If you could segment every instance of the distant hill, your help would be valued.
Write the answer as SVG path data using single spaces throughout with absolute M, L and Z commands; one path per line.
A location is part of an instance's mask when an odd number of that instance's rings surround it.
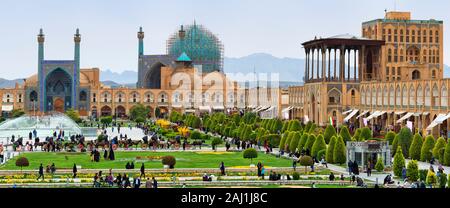
M 134 83 L 134 85 L 137 81 L 137 77 L 138 75 L 137 71 L 126 70 L 122 72 L 118 73 L 119 72 L 113 72 L 110 70 L 102 70 L 100 73 L 100 80 L 101 82 L 110 81 L 112 80 L 113 81 L 120 84 Z
M 107 81 L 102 81 L 103 84 L 107 86 L 110 86 L 112 88 L 127 87 L 132 88 L 136 87 L 136 83 L 125 84 L 121 84 L 114 81 L 106 80 Z
M 16 83 L 23 84 L 23 79 L 19 79 L 9 80 L 1 78 L 0 79 L 0 88 L 14 88 Z
M 279 77 L 280 81 L 287 82 L 303 82 L 304 68 L 305 63 L 304 59 L 286 58 L 278 58 L 266 53 L 257 53 L 247 56 L 239 58 L 224 58 L 224 71 L 227 73 L 238 73 L 240 72 L 245 74 L 248 73 L 279 73 Z
M 289 58 L 279 58 L 267 53 L 257 53 L 239 58 L 224 58 L 224 73 L 241 73 L 245 74 L 250 73 L 279 73 L 280 85 L 282 87 L 293 85 L 298 85 L 303 83 L 304 69 L 305 59 Z M 114 87 L 119 87 L 123 85 L 133 87 L 136 85 L 138 75 L 137 71 L 127 70 L 119 73 L 109 70 L 105 70 L 100 72 L 100 81 L 109 86 Z M 23 79 L 8 80 L 0 78 L 0 88 L 9 88 L 13 87 L 17 81 L 19 84 L 23 83 Z M 444 78 L 450 78 L 450 66 L 444 64 Z

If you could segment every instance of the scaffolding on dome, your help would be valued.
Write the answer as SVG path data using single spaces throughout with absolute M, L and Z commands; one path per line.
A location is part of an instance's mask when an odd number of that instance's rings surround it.
M 194 21 L 194 25 L 188 25 L 185 27 L 182 25 L 180 30 L 176 32 L 171 36 L 167 42 L 167 54 L 171 55 L 175 57 L 179 57 L 183 53 L 185 53 L 191 58 L 194 65 L 202 65 L 202 72 L 208 72 L 219 71 L 223 72 L 223 65 L 224 49 L 223 45 L 216 35 L 215 35 L 203 26 L 201 25 L 197 25 Z

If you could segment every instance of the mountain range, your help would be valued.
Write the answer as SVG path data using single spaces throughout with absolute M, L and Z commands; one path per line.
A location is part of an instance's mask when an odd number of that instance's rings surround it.
M 245 74 L 250 73 L 279 73 L 280 86 L 285 87 L 291 85 L 297 85 L 303 83 L 303 79 L 305 60 L 300 58 L 279 58 L 267 53 L 257 53 L 239 58 L 224 58 L 224 73 L 241 73 Z M 137 80 L 137 71 L 127 70 L 120 72 L 114 72 L 108 69 L 106 70 L 102 70 L 100 74 L 100 81 L 109 86 L 114 87 L 125 86 L 134 87 Z M 19 84 L 23 83 L 23 79 L 8 80 L 0 78 L 0 88 L 14 87 L 15 83 L 18 82 Z M 450 78 L 450 66 L 444 64 L 444 78 Z

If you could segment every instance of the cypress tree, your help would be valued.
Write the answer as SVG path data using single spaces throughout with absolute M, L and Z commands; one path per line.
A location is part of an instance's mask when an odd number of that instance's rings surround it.
M 302 135 L 297 147 L 300 152 L 305 146 L 305 145 L 307 142 L 309 135 L 306 133 L 305 133 Z
M 280 150 L 284 149 L 288 135 L 289 135 L 289 131 L 286 131 L 283 135 L 280 141 L 279 148 Z
M 316 139 L 312 147 L 311 155 L 316 157 L 319 161 L 321 158 L 318 158 L 317 155 L 318 152 L 327 148 L 325 140 L 323 135 L 319 135 Z
M 440 163 L 442 163 L 444 158 L 443 159 L 443 155 L 442 157 L 440 153 L 441 151 L 441 149 L 445 149 L 446 145 L 446 142 L 444 138 L 440 137 L 437 141 L 432 151 L 433 156 L 438 159 Z
M 449 166 L 450 166 L 450 143 L 449 141 L 446 145 L 444 155 L 444 165 Z M 450 176 L 449 177 L 450 179 Z
M 331 139 L 329 144 L 328 145 L 326 153 L 326 161 L 329 163 L 334 163 L 333 157 L 333 153 L 337 138 L 335 137 L 337 136 L 333 136 Z
M 305 145 L 305 149 L 309 149 L 310 152 L 312 149 L 312 147 L 316 139 L 315 135 L 311 134 L 308 136 L 308 139 Z
M 287 148 L 285 148 L 286 153 L 287 152 L 290 152 L 290 147 L 291 141 L 292 141 L 295 134 L 295 133 L 294 131 L 290 131 L 286 141 L 285 143 L 285 147 L 287 144 Z
M 412 142 L 413 137 L 412 133 L 410 129 L 406 127 L 405 127 L 401 129 L 398 135 L 399 135 L 398 140 L 398 144 L 402 149 L 402 153 L 403 153 L 405 158 L 408 158 L 409 154 L 409 149 Z
M 343 138 L 344 142 L 351 141 L 351 136 L 349 131 L 347 127 L 348 126 L 342 126 L 340 130 L 339 135 Z
M 295 132 L 289 146 L 290 152 L 295 152 L 298 146 L 298 145 L 300 138 L 301 137 L 299 132 L 297 132 L 299 131 Z
M 405 160 L 404 156 L 402 152 L 402 148 L 399 146 L 398 145 L 396 153 L 394 157 L 393 167 L 393 171 L 395 176 L 402 176 L 402 170 L 405 166 Z
M 398 141 L 399 135 L 397 134 L 394 139 L 392 145 L 392 150 L 391 148 L 392 155 L 395 155 L 397 150 L 398 145 Z
M 421 158 L 420 158 L 422 162 L 430 161 L 432 157 L 432 149 L 434 148 L 435 142 L 434 137 L 432 135 L 428 135 L 430 136 L 427 136 L 421 150 Z
M 415 133 L 414 138 L 409 150 L 409 155 L 411 159 L 416 160 L 420 160 L 422 144 L 423 144 L 423 138 L 419 135 L 421 134 L 416 134 Z
M 385 140 L 389 142 L 389 145 L 392 145 L 396 135 L 396 133 L 392 131 L 389 131 L 385 136 Z
M 331 137 L 336 135 L 336 131 L 334 127 L 331 125 L 327 125 L 327 126 L 323 135 L 324 139 L 327 145 L 330 141 Z
M 337 137 L 337 139 L 336 143 L 334 147 L 333 154 L 333 162 L 337 164 L 344 164 L 346 161 L 346 148 L 342 137 Z
M 419 175 L 418 162 L 416 160 L 412 160 L 408 162 L 407 167 L 407 174 L 408 179 L 414 182 L 418 180 L 419 179 Z
M 292 124 L 289 129 L 291 131 L 299 131 L 300 129 L 300 122 L 298 120 L 294 120 L 293 119 Z

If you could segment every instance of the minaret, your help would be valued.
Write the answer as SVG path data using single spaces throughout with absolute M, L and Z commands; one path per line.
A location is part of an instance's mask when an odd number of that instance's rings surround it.
M 144 34 L 142 27 L 140 27 L 139 31 L 137 36 L 138 36 L 139 41 L 138 52 L 139 57 L 143 55 L 144 55 L 144 42 L 143 40 L 145 35 Z
M 45 105 L 44 101 L 45 95 L 44 96 L 45 86 L 45 82 L 44 84 L 45 79 L 43 70 L 44 52 L 44 48 L 45 36 L 43 32 L 43 31 L 42 27 L 40 30 L 37 38 L 38 42 L 38 79 L 39 83 L 38 87 L 39 103 L 39 108 L 41 111 L 45 111 Z
M 74 56 L 74 62 L 75 62 L 73 78 L 72 95 L 72 108 L 76 109 L 77 107 L 77 103 L 78 97 L 77 97 L 79 85 L 80 67 L 80 48 L 81 36 L 79 32 L 79 31 L 78 27 L 76 30 L 76 34 L 74 36 L 75 47 Z

